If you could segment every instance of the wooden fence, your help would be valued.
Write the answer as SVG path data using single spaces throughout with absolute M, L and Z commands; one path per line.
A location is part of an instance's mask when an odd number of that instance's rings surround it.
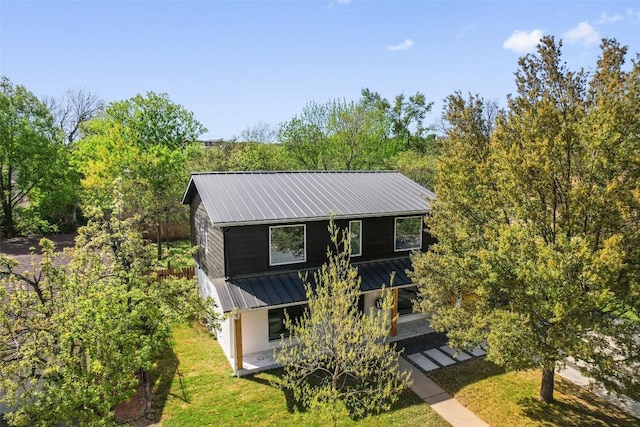
M 190 279 L 194 277 L 195 271 L 194 267 L 187 267 L 183 268 L 173 268 L 160 270 L 155 272 L 157 275 L 157 282 L 161 282 L 163 280 L 167 277 L 185 278 Z

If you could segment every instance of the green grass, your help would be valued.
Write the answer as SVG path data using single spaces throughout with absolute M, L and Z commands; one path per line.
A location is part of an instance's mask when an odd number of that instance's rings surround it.
M 190 267 L 194 266 L 191 241 L 188 239 L 183 240 L 170 241 L 170 248 L 168 254 L 166 248 L 166 243 L 163 242 L 162 247 L 163 255 L 162 264 L 166 269 L 169 265 L 173 268 L 177 268 Z M 153 253 L 155 254 L 157 250 L 157 243 L 150 243 L 153 249 Z
M 163 354 L 154 378 L 153 390 L 154 396 L 153 408 L 155 420 L 160 420 L 163 426 L 302 426 L 321 426 L 330 425 L 330 414 L 298 410 L 290 395 L 272 385 L 272 381 L 277 378 L 278 370 L 241 378 L 232 377 L 230 366 L 214 338 L 200 326 L 177 325 L 174 331 L 174 346 Z M 448 426 L 446 422 L 436 414 L 411 391 L 406 391 L 391 411 L 355 421 L 346 416 L 340 418 L 339 426 L 377 426 L 381 425 L 398 426 Z
M 482 358 L 471 361 L 432 372 L 429 376 L 463 404 L 491 425 L 498 426 L 613 426 L 639 426 L 640 420 L 628 415 L 618 408 L 588 391 L 556 375 L 555 391 L 554 395 L 556 402 L 552 404 L 545 404 L 537 400 L 541 375 L 539 371 L 507 372 Z

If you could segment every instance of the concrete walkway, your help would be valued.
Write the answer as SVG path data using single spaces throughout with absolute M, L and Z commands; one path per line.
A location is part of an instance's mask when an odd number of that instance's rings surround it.
M 581 387 L 588 389 L 598 396 L 617 406 L 627 413 L 637 418 L 640 418 L 640 402 L 634 400 L 624 395 L 618 396 L 608 393 L 606 389 L 596 383 L 591 379 L 584 376 L 576 368 L 572 366 L 572 363 L 568 363 L 564 369 L 560 371 L 556 371 L 557 374 Z
M 436 412 L 454 427 L 489 427 L 489 425 L 472 412 L 466 408 L 429 378 L 419 369 L 413 365 L 403 357 L 399 357 L 399 363 L 400 369 L 410 371 L 413 382 L 411 389 L 426 403 Z

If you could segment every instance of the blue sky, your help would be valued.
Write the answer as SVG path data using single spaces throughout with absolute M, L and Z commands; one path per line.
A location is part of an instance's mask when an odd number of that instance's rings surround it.
M 439 121 L 444 98 L 455 91 L 478 93 L 504 106 L 507 94 L 514 91 L 514 76 L 519 56 L 533 50 L 539 37 L 548 33 L 564 40 L 564 57 L 571 68 L 594 68 L 601 37 L 615 38 L 630 49 L 629 60 L 640 52 L 640 1 L 345 1 L 27 1 L 0 0 L 0 72 L 39 96 L 60 95 L 73 86 L 95 92 L 108 102 L 125 99 L 146 91 L 167 92 L 173 101 L 192 111 L 209 130 L 204 138 L 229 138 L 262 121 L 275 127 L 299 113 L 308 101 L 323 102 L 333 98 L 357 99 L 365 86 L 391 99 L 399 93 L 412 94 L 419 90 L 435 103 L 430 123 Z

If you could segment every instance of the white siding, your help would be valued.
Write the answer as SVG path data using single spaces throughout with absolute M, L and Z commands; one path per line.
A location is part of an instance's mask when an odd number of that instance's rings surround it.
M 234 325 L 232 319 L 225 318 L 221 322 L 220 329 L 214 331 L 218 342 L 227 358 L 231 363 L 233 359 L 233 338 L 232 329 Z M 218 296 L 215 287 L 201 268 L 196 263 L 196 272 L 198 281 L 200 288 L 200 292 L 203 297 L 211 297 L 216 303 L 216 311 L 221 317 L 224 315 L 221 310 Z

